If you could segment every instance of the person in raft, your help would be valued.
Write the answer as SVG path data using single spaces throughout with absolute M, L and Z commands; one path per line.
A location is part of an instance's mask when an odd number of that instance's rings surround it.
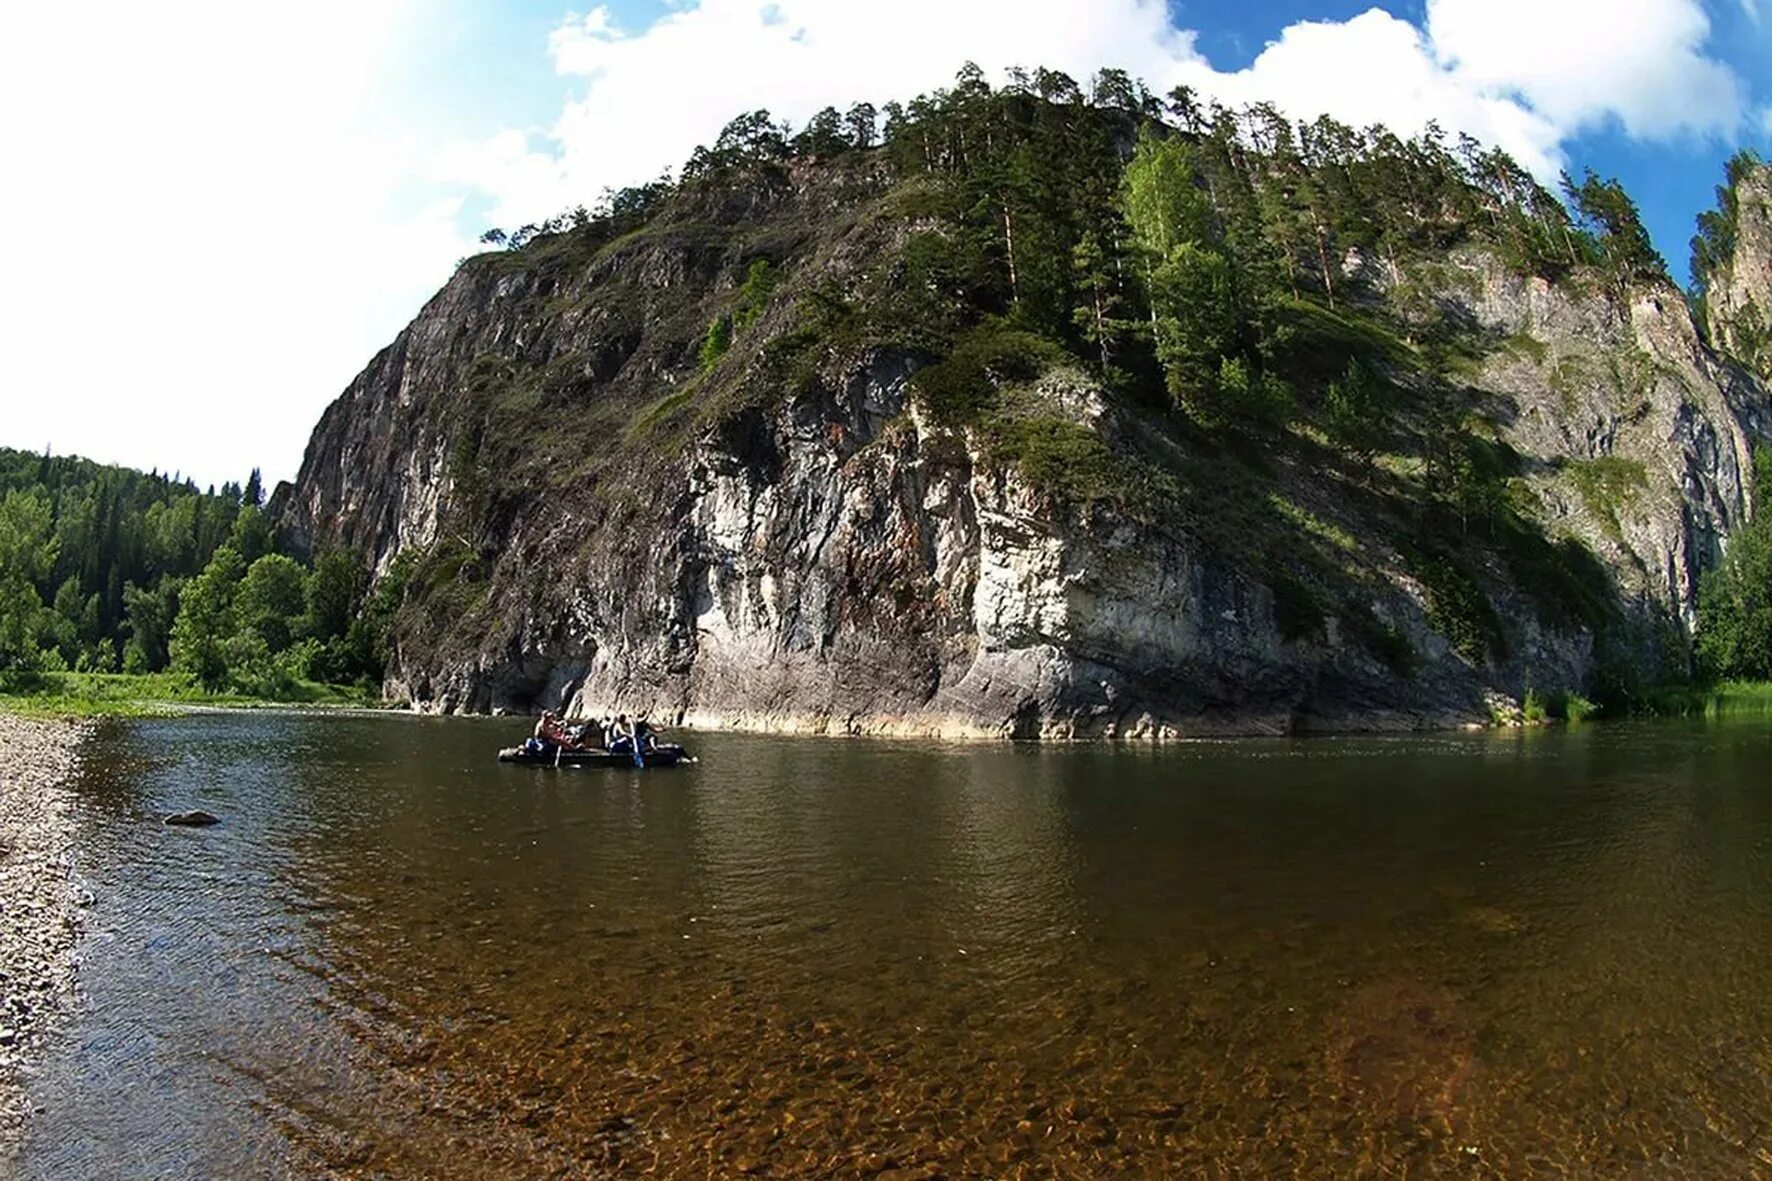
M 625 713 L 617 715 L 613 724 L 608 730 L 607 749 L 612 753 L 623 753 L 632 754 L 634 750 L 635 732 Z
M 531 737 L 523 744 L 526 753 L 541 754 L 551 753 L 556 748 L 569 745 L 568 737 L 555 714 L 551 711 L 544 711 L 538 721 Z

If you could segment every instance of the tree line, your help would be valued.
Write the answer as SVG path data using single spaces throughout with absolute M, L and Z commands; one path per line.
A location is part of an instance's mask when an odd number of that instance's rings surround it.
M 355 555 L 343 550 L 322 551 L 310 566 L 278 550 L 257 470 L 243 483 L 201 490 L 190 480 L 59 456 L 0 450 L 0 680 L 23 682 L 40 673 L 66 671 L 145 674 L 170 670 L 188 675 L 208 689 L 279 697 L 300 681 L 380 683 L 399 579 L 388 580 L 372 595 L 367 571 Z

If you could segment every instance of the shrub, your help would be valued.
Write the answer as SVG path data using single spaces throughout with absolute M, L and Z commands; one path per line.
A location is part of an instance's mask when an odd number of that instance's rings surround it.
M 761 315 L 780 278 L 779 273 L 767 259 L 757 259 L 751 263 L 744 283 L 740 290 L 733 318 L 733 326 L 736 331 L 743 332 L 752 326 Z
M 703 373 L 710 371 L 716 365 L 729 349 L 732 341 L 732 325 L 725 317 L 718 317 L 711 321 L 699 353 L 699 366 Z
M 944 361 L 918 371 L 913 384 L 925 408 L 936 422 L 952 426 L 973 424 L 995 404 L 997 388 L 1006 383 L 1033 380 L 1066 357 L 1062 349 L 1036 334 L 1008 328 L 993 320 L 968 332 Z
M 1579 724 L 1590 720 L 1599 714 L 1600 706 L 1580 694 L 1570 693 L 1562 697 L 1562 715 L 1566 721 L 1572 724 Z
M 1521 713 L 1524 725 L 1544 725 L 1550 719 L 1550 710 L 1545 697 L 1529 686 L 1525 691 Z

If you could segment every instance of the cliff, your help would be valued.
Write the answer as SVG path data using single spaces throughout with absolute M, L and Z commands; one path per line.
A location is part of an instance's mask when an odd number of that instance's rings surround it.
M 1772 380 L 1772 165 L 1757 165 L 1739 158 L 1732 166 L 1732 183 L 1721 195 L 1724 215 L 1728 223 L 1727 253 L 1719 262 L 1717 273 L 1708 276 L 1706 307 L 1711 339 L 1765 379 Z
M 1703 343 L 1681 293 L 1664 279 L 1604 274 L 1584 261 L 1550 277 L 1519 266 L 1482 233 L 1444 233 L 1404 250 L 1319 235 L 1260 357 L 1294 390 L 1294 411 L 1243 431 L 1208 428 L 1093 346 L 1049 347 L 1015 328 L 1032 279 L 1006 212 L 977 223 L 1007 231 L 1008 321 L 995 321 L 971 281 L 928 253 L 974 224 L 929 197 L 930 181 L 878 149 L 732 168 L 679 187 L 638 218 L 586 218 L 515 249 L 472 258 L 323 416 L 296 482 L 275 501 L 284 531 L 303 546 L 348 545 L 405 587 L 387 693 L 433 711 L 527 710 L 569 694 L 584 714 L 620 707 L 700 724 L 798 731 L 1036 737 L 1155 737 L 1443 726 L 1487 720 L 1527 691 L 1603 693 L 1685 667 L 1699 576 L 1746 514 L 1753 442 L 1772 433 L 1772 399 L 1752 375 Z M 1369 445 L 1349 448 L 1323 424 L 1349 356 L 1384 376 L 1383 424 Z M 953 408 L 956 371 L 978 404 Z M 942 298 L 938 317 L 908 304 Z

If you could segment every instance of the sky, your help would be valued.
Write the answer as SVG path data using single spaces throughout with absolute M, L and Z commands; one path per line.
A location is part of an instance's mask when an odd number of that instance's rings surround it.
M 75 454 L 222 483 L 261 466 L 269 482 L 293 477 L 318 415 L 442 284 L 486 228 L 535 221 L 677 165 L 735 114 L 762 106 L 799 124 L 822 106 L 903 99 L 946 84 L 968 59 L 997 77 L 1008 66 L 1059 68 L 1082 80 L 1104 65 L 1128 69 L 1161 94 L 1182 83 L 1229 103 L 1270 100 L 1299 118 L 1328 113 L 1357 126 L 1381 121 L 1409 134 L 1431 119 L 1504 147 L 1544 178 L 1589 167 L 1625 181 L 1676 276 L 1684 280 L 1690 231 L 1736 147 L 1772 147 L 1772 0 L 1171 0 L 619 0 L 574 6 L 538 0 L 306 0 L 300 5 L 243 4 L 236 0 L 84 0 L 83 4 L 13 3 L 0 12 L 0 215 L 7 232 L 0 304 L 0 445 Z

